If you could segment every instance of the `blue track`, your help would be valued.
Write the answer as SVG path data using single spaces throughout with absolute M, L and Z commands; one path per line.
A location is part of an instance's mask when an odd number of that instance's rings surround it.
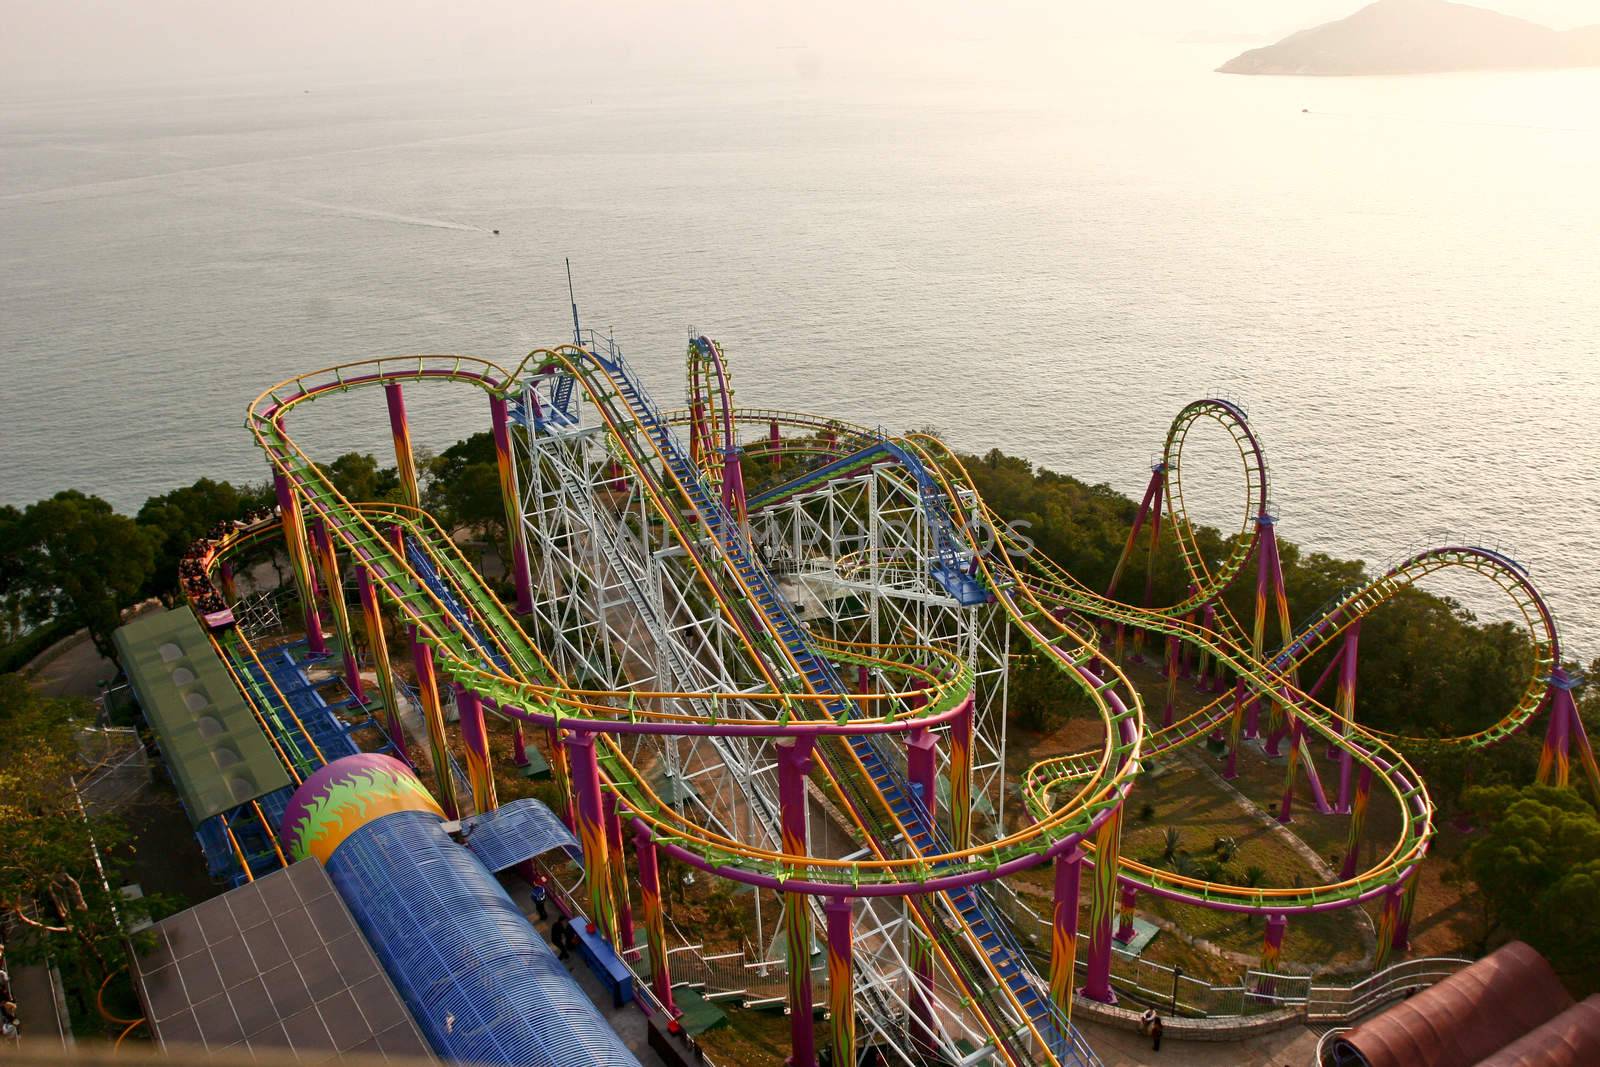
M 823 704 L 833 718 L 853 717 L 857 708 L 827 660 L 816 652 L 784 597 L 776 592 L 764 568 L 755 560 L 742 531 L 679 448 L 666 422 L 626 362 L 619 358 L 614 361 L 596 354 L 594 358 L 618 382 L 618 391 L 658 446 L 670 467 L 738 575 L 756 599 L 775 636 L 784 644 L 815 691 L 830 698 Z M 1089 1046 L 1047 994 L 1048 986 L 1039 976 L 1008 925 L 981 885 L 947 893 L 981 945 L 993 968 L 1048 1044 L 1055 1059 L 1064 1064 L 1082 1064 L 1078 1051 Z M 908 782 L 869 736 L 857 735 L 847 741 L 911 838 L 911 843 L 923 855 L 936 855 L 951 849 L 925 804 L 913 794 Z M 930 475 L 910 455 L 888 441 L 877 443 L 916 474 L 925 509 L 931 506 L 937 487 Z M 943 520 L 933 525 L 937 539 L 954 538 L 954 524 L 939 504 Z

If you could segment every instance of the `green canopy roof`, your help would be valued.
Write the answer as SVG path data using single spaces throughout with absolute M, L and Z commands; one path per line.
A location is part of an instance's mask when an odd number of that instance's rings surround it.
M 117 630 L 114 637 L 120 660 L 159 743 L 191 819 L 194 824 L 290 784 L 287 773 L 197 619 L 188 608 L 147 613 Z

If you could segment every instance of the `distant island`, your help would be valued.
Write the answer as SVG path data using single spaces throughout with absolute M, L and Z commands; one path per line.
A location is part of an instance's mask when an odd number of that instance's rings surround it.
M 1308 75 L 1337 76 L 1426 73 L 1480 70 L 1543 69 L 1600 66 L 1600 25 L 1561 31 L 1481 8 L 1439 0 L 1379 0 L 1344 19 L 1301 31 L 1272 45 L 1247 51 L 1217 68 L 1222 73 L 1256 75 Z

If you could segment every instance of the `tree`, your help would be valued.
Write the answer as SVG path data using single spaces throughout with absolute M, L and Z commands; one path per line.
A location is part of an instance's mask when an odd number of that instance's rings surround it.
M 15 641 L 43 616 L 48 614 L 47 606 L 42 601 L 37 590 L 29 580 L 33 553 L 32 537 L 24 520 L 24 513 L 9 505 L 0 506 L 0 645 Z
M 29 506 L 23 516 L 27 571 L 23 579 L 54 615 L 68 619 L 87 629 L 98 651 L 109 659 L 114 655 L 111 636 L 121 623 L 121 608 L 133 602 L 152 572 L 157 534 L 114 512 L 104 500 L 71 489 Z
M 80 803 L 73 778 L 85 770 L 75 751 L 74 736 L 77 723 L 92 720 L 93 707 L 84 701 L 43 697 L 20 674 L 0 675 L 0 732 L 8 741 L 0 751 L 0 854 L 0 913 L 12 928 L 6 950 L 23 962 L 51 957 L 66 970 L 73 967 L 87 975 L 91 989 L 121 966 L 121 946 L 129 922 L 168 906 L 158 898 L 125 899 L 115 890 L 125 869 L 129 833 L 116 817 L 89 814 Z
M 1556 971 L 1578 986 L 1578 993 L 1593 992 L 1598 980 L 1592 962 L 1600 956 L 1600 927 L 1584 918 L 1600 913 L 1600 821 L 1592 807 L 1573 790 L 1536 785 L 1518 789 L 1510 786 L 1481 787 L 1467 791 L 1465 803 L 1485 827 L 1465 855 L 1464 868 L 1481 894 L 1490 934 L 1501 931 L 1525 939 L 1547 957 Z
M 204 536 L 219 522 L 240 517 L 253 508 L 271 506 L 271 491 L 267 486 L 236 488 L 228 482 L 202 478 L 192 484 L 148 499 L 137 513 L 136 521 L 158 537 L 152 573 L 146 584 L 146 591 L 153 594 L 169 594 L 177 591 L 179 562 L 193 542 Z
M 329 477 L 338 491 L 352 502 L 382 501 L 403 502 L 398 473 L 395 467 L 380 468 L 375 457 L 367 453 L 350 452 L 337 457 L 332 463 L 321 466 L 322 472 Z
M 475 528 L 483 530 L 487 537 L 497 540 L 505 536 L 505 513 L 496 454 L 491 434 L 482 431 L 452 446 L 428 463 L 429 482 L 424 499 L 425 505 L 447 529 Z

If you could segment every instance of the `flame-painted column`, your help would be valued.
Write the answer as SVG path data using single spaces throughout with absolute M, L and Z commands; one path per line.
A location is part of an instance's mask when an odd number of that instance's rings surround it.
M 907 732 L 906 748 L 907 778 L 927 810 L 931 824 L 936 824 L 937 810 L 936 776 L 937 756 L 937 739 L 928 727 L 916 727 Z
M 737 444 L 723 449 L 722 494 L 723 504 L 729 513 L 742 528 L 748 528 L 747 502 L 742 469 L 742 450 Z
M 353 696 L 361 703 L 365 703 L 367 698 L 357 659 L 354 639 L 344 595 L 344 589 L 336 553 L 325 523 L 319 521 L 312 526 L 312 538 L 327 593 L 327 600 L 340 642 L 346 684 Z
M 1214 657 L 1209 644 L 1201 646 L 1198 652 L 1196 672 L 1196 688 L 1202 692 L 1210 692 L 1221 691 L 1221 664 L 1214 664 Z M 1214 633 L 1215 619 L 1215 606 L 1207 603 L 1201 611 L 1201 627 L 1209 635 Z
M 355 570 L 365 626 L 381 697 L 385 710 L 386 730 L 399 758 L 410 763 L 398 702 L 397 691 L 389 656 L 382 617 L 368 567 L 361 563 L 356 563 Z
M 651 985 L 656 997 L 670 1015 L 677 1015 L 677 1010 L 673 999 L 664 925 L 664 915 L 659 872 L 657 850 L 650 828 L 643 820 L 635 819 L 633 824 L 638 868 L 642 916 L 644 923 L 651 973 Z
M 1373 767 L 1363 764 L 1359 773 L 1355 792 L 1350 807 L 1350 821 L 1346 853 L 1341 870 L 1341 879 L 1349 879 L 1355 875 L 1359 862 L 1359 855 L 1374 774 Z
M 973 705 L 969 698 L 951 721 L 949 733 L 950 757 L 949 762 L 952 848 L 958 852 L 969 847 L 972 821 L 972 773 Z
M 234 572 L 230 563 L 225 560 L 220 563 L 220 577 L 221 591 L 224 599 L 231 604 L 237 598 Z
M 1341 650 L 1336 692 L 1335 709 L 1340 735 L 1347 737 L 1355 721 L 1355 703 L 1358 672 L 1358 655 L 1361 621 L 1358 617 L 1347 630 Z M 1336 811 L 1347 814 L 1351 809 L 1351 782 L 1353 766 L 1353 755 L 1347 747 L 1340 747 L 1338 753 L 1340 772 Z
M 274 471 L 274 485 L 280 509 L 284 535 L 304 613 L 305 627 L 310 655 L 325 656 L 328 651 L 322 629 L 303 518 L 298 499 L 282 472 Z
M 591 910 L 590 918 L 600 936 L 616 947 L 617 943 L 616 915 L 612 897 L 606 833 L 595 735 L 585 731 L 571 731 L 564 742 L 568 752 L 575 798 L 577 833 L 582 847 L 585 872 L 590 894 Z
M 1138 536 L 1147 517 L 1153 515 L 1153 526 L 1149 557 L 1153 562 L 1160 518 L 1161 504 L 1159 493 L 1164 484 L 1166 467 L 1163 463 L 1152 466 L 1152 475 L 1135 516 L 1133 524 L 1106 590 L 1107 597 L 1114 597 L 1126 564 L 1134 552 Z M 1123 657 L 1126 633 L 1125 625 L 1120 623 L 1116 626 L 1113 656 L 1119 663 Z M 1136 651 L 1142 647 L 1142 632 L 1135 630 Z M 1146 606 L 1148 606 L 1152 586 L 1147 572 Z
M 1374 973 L 1387 968 L 1393 960 L 1396 943 L 1395 935 L 1398 928 L 1405 890 L 1404 885 L 1396 884 L 1384 891 L 1376 936 L 1376 950 L 1373 967 Z
M 632 952 L 635 941 L 635 935 L 631 901 L 628 883 L 622 826 L 616 796 L 608 791 L 604 798 L 604 810 L 608 843 L 608 853 L 611 876 L 612 893 L 616 909 L 619 940 L 616 946 L 619 955 Z
M 1293 627 L 1291 620 L 1276 533 L 1276 519 L 1264 513 L 1261 517 L 1262 564 L 1266 568 L 1279 627 L 1280 644 L 1286 644 L 1291 640 Z M 1287 703 L 1271 701 L 1269 709 L 1267 754 L 1276 756 L 1278 744 L 1286 730 Z M 1260 660 L 1265 649 L 1259 640 L 1254 648 L 1256 659 Z M 1298 685 L 1297 672 L 1291 667 L 1287 673 L 1290 683 Z M 1264 602 L 1258 591 L 1258 608 L 1265 608 Z M 1258 627 L 1264 641 L 1264 619 Z
M 1548 687 L 1549 721 L 1535 779 L 1541 784 L 1568 785 L 1570 777 L 1570 750 L 1573 733 L 1572 724 L 1577 715 L 1572 693 L 1580 682 L 1559 666 L 1552 671 Z
M 1303 726 L 1299 714 L 1291 709 L 1288 713 L 1289 719 L 1289 746 L 1286 758 L 1286 776 L 1284 790 L 1277 819 L 1280 824 L 1288 824 L 1292 818 L 1292 806 L 1299 762 Z
M 777 420 L 770 420 L 769 425 L 769 439 L 772 451 L 771 460 L 771 466 L 775 469 L 781 466 L 782 458 L 781 437 Z
M 1132 940 L 1135 932 L 1134 922 L 1137 900 L 1137 886 L 1130 882 L 1125 882 L 1120 885 L 1119 916 L 1118 926 L 1114 936 L 1115 941 L 1125 944 Z
M 458 684 L 455 688 L 456 705 L 467 764 L 467 770 L 475 811 L 480 814 L 495 810 L 498 803 L 482 700 L 476 693 Z
M 491 396 L 490 400 L 493 438 L 507 528 L 516 593 L 518 614 L 529 615 L 533 609 L 531 576 L 514 462 L 512 454 L 507 402 L 502 396 Z
M 1090 947 L 1084 995 L 1091 999 L 1110 1004 L 1117 1002 L 1110 981 L 1117 899 L 1117 873 L 1121 831 L 1122 809 L 1120 804 L 1096 831 L 1090 901 Z
M 829 987 L 829 1002 L 831 1018 L 832 1055 L 831 1063 L 841 1065 L 856 1064 L 856 1044 L 853 981 L 852 906 L 850 898 L 832 897 L 823 905 L 827 923 Z
M 400 382 L 389 382 L 384 385 L 396 460 L 396 466 L 406 503 L 415 508 L 420 508 L 420 499 L 416 467 L 402 388 Z
M 1267 918 L 1260 964 L 1260 970 L 1270 976 L 1280 972 L 1282 944 L 1286 932 L 1288 917 L 1283 913 L 1272 913 Z M 1263 996 L 1273 996 L 1277 993 L 1275 981 L 1270 977 L 1266 977 L 1260 983 L 1256 991 Z
M 1163 728 L 1170 727 L 1174 719 L 1177 688 L 1181 670 L 1181 644 L 1176 634 L 1168 636 L 1166 646 L 1165 670 L 1166 674 L 1166 689 L 1162 724 Z
M 1162 495 L 1167 467 L 1162 463 L 1153 468 L 1151 487 L 1153 491 L 1146 565 L 1146 578 L 1142 606 L 1148 609 L 1153 603 L 1154 580 L 1162 523 L 1163 502 Z M 1145 631 L 1143 627 L 1137 627 L 1134 632 L 1133 660 L 1143 662 L 1144 657 Z
M 430 754 L 435 774 L 440 805 L 451 819 L 458 818 L 460 810 L 450 763 L 442 710 L 431 647 L 419 639 L 413 630 L 411 647 L 419 697 L 429 740 Z
M 816 1067 L 810 958 L 812 943 L 812 919 L 807 897 L 802 894 L 788 894 L 785 899 L 785 908 L 791 1036 L 790 1067 Z M 807 853 L 807 780 L 812 767 L 812 739 L 807 735 L 777 743 L 782 850 L 787 855 L 804 857 Z
M 1076 846 L 1059 856 L 1055 859 L 1050 986 L 1052 999 L 1070 1020 L 1074 991 L 1083 850 Z
M 1246 692 L 1245 682 L 1242 677 L 1236 680 L 1229 729 L 1228 748 L 1223 775 L 1225 779 L 1232 780 L 1238 777 L 1237 765 L 1238 754 L 1242 739 L 1241 728 L 1245 720 Z
M 1395 951 L 1404 952 L 1410 948 L 1409 931 L 1414 911 L 1416 898 L 1420 884 L 1420 869 L 1414 867 L 1405 880 L 1394 931 L 1392 936 Z
M 560 800 L 560 809 L 558 813 L 567 826 L 576 833 L 576 819 L 574 811 L 574 797 L 572 787 L 571 767 L 566 747 L 562 742 L 562 731 L 555 727 L 547 727 L 546 736 L 550 753 L 549 763 L 553 780 L 557 787 Z

